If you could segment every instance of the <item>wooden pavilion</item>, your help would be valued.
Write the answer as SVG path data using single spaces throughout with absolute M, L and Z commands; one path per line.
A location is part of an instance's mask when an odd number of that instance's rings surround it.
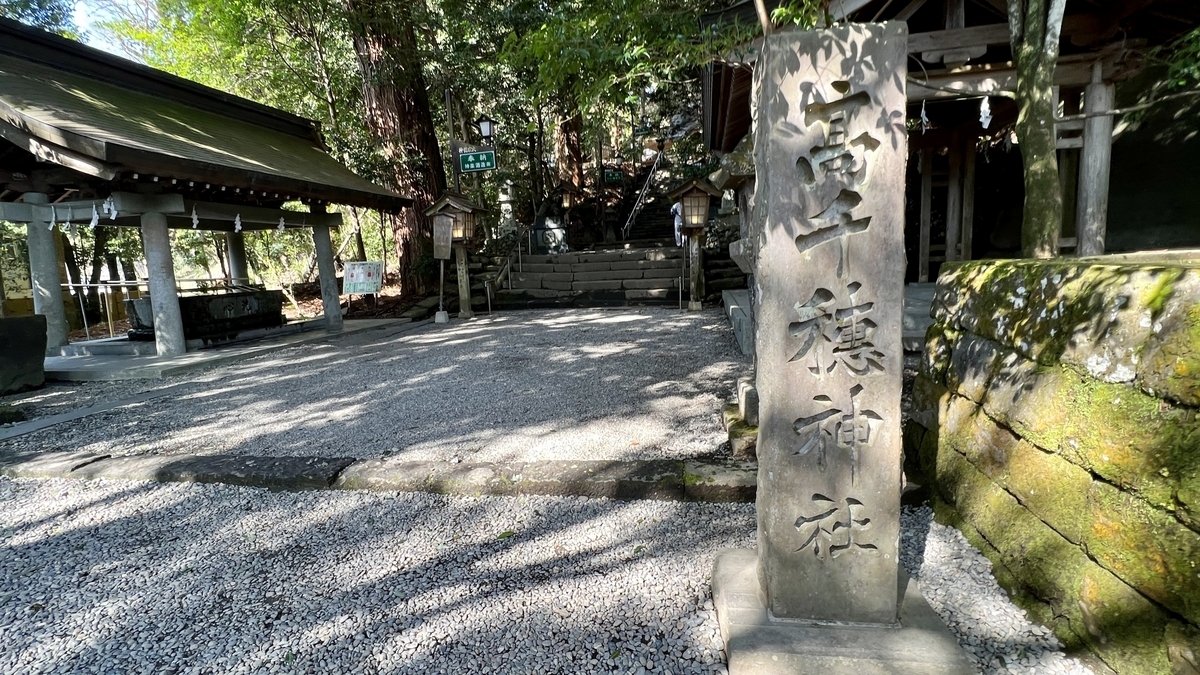
M 69 223 L 140 227 L 147 264 L 158 355 L 179 355 L 185 348 L 168 228 L 196 228 L 226 233 L 230 273 L 235 279 L 248 278 L 243 231 L 273 228 L 310 228 L 313 233 L 327 327 L 340 330 L 342 320 L 329 229 L 341 225 L 340 214 L 326 212 L 328 204 L 342 204 L 393 212 L 412 206 L 412 200 L 363 179 L 329 155 L 316 122 L 210 88 L 10 20 L 0 19 L 0 219 L 26 224 L 35 312 L 47 316 L 49 354 L 66 343 L 67 330 L 54 228 Z M 308 206 L 308 213 L 284 209 L 284 203 L 300 201 Z
M 908 118 L 918 125 L 911 131 L 906 236 L 910 265 L 909 281 L 930 282 L 942 261 L 967 259 L 998 252 L 986 239 L 1000 229 L 1019 230 L 1022 187 L 1020 153 L 989 153 L 989 144 L 1009 146 L 1014 139 L 1008 132 L 1017 115 L 1016 102 L 997 94 L 1015 90 L 1016 78 L 1011 52 L 1005 0 L 834 0 L 831 10 L 836 18 L 854 21 L 907 21 L 910 29 L 909 50 Z M 1065 253 L 1093 255 L 1105 252 L 1114 133 L 1113 116 L 1079 117 L 1113 108 L 1115 84 L 1141 75 L 1150 49 L 1172 41 L 1200 24 L 1200 4 L 1190 0 L 1068 0 L 1055 83 L 1062 122 L 1056 127 L 1066 210 L 1060 246 Z M 742 204 L 752 192 L 750 101 L 756 44 L 751 43 L 722 62 L 712 64 L 704 77 L 703 139 L 709 148 L 725 158 L 713 181 L 722 189 L 739 189 Z M 758 22 L 752 0 L 744 0 L 725 10 L 702 16 L 702 25 Z M 767 0 L 768 10 L 780 3 Z

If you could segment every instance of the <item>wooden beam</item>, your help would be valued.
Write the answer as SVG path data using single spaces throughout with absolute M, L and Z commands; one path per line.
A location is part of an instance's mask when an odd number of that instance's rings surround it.
M 927 0 L 910 0 L 910 2 L 894 16 L 894 20 L 903 21 L 907 21 L 919 10 L 926 4 Z
M 1079 242 L 1077 253 L 1083 256 L 1104 254 L 1105 249 L 1111 166 L 1111 156 L 1113 117 L 1105 115 L 1087 119 L 1084 127 L 1079 176 L 1079 188 L 1076 216 L 1076 231 Z M 1112 109 L 1114 102 L 1115 90 L 1113 84 L 1104 82 L 1098 63 L 1085 95 L 1085 112 L 1090 113 Z
M 963 145 L 963 181 L 961 255 L 960 260 L 973 260 L 973 239 L 976 171 L 977 149 L 977 138 L 972 133 Z
M 187 201 L 183 204 L 184 208 L 180 212 L 169 215 L 173 219 L 190 219 L 193 209 L 199 219 L 206 220 L 233 222 L 238 219 L 244 224 L 261 224 L 277 227 L 280 219 L 284 219 L 285 226 L 310 227 L 314 225 L 325 225 L 331 227 L 340 227 L 342 223 L 342 214 L 338 212 L 330 213 L 313 213 L 260 207 L 204 202 Z
M 115 166 L 66 147 L 46 141 L 10 123 L 0 120 L 0 137 L 5 139 L 34 156 L 37 160 L 60 165 L 87 175 L 94 176 L 103 180 L 111 180 L 118 175 L 119 169 Z
M 933 149 L 928 147 L 921 150 L 921 193 L 919 243 L 918 282 L 928 282 L 930 273 L 930 236 L 932 223 Z
M 982 48 L 994 45 L 1007 45 L 1010 41 L 1010 30 L 1007 23 L 992 24 L 910 34 L 908 48 L 910 53 Z M 1064 18 L 1062 32 L 1064 41 L 1076 32 L 1093 30 L 1096 22 L 1094 16 L 1084 15 L 1073 15 Z
M 961 135 L 956 133 L 948 152 L 949 166 L 949 180 L 947 193 L 946 218 L 946 257 L 950 262 L 958 259 L 959 236 L 962 229 L 962 193 L 963 189 L 962 168 Z
M 910 72 L 910 76 L 918 82 L 909 82 L 908 89 L 908 102 L 918 102 L 923 100 L 991 95 L 1014 91 L 1016 86 L 1015 68 L 1011 62 L 971 65 L 960 68 L 922 72 Z M 1054 75 L 1054 84 L 1062 86 L 1082 86 L 1091 81 L 1091 66 L 1096 58 L 1094 54 L 1069 55 L 1060 59 Z M 933 86 L 956 90 L 952 92 L 922 86 L 921 82 L 927 82 Z M 1105 72 L 1106 79 L 1112 79 L 1113 73 Z

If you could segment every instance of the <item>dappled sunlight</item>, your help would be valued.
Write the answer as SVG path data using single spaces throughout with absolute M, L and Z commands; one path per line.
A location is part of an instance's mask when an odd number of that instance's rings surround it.
M 513 312 L 488 320 L 422 326 L 394 335 L 347 335 L 327 344 L 304 345 L 212 372 L 210 381 L 182 395 L 63 424 L 4 443 L 14 448 L 85 450 L 99 454 L 227 454 L 379 457 L 385 455 L 417 460 L 529 461 L 536 459 L 677 459 L 714 454 L 725 442 L 719 413 L 738 376 L 748 368 L 719 309 L 687 315 L 666 308 L 631 311 L 575 310 Z

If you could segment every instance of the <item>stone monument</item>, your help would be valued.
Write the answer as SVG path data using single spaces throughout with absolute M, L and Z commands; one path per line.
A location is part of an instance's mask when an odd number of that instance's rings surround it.
M 825 30 L 769 35 L 755 67 L 754 117 L 756 184 L 754 217 L 758 244 L 755 269 L 757 384 L 759 399 L 758 552 L 722 552 L 714 576 L 714 593 L 732 673 L 856 672 L 921 673 L 971 672 L 952 637 L 912 587 L 901 589 L 898 562 L 901 461 L 902 308 L 905 259 L 903 235 L 905 206 L 907 29 L 903 22 L 878 25 L 849 24 Z M 929 646 L 926 635 L 942 636 Z

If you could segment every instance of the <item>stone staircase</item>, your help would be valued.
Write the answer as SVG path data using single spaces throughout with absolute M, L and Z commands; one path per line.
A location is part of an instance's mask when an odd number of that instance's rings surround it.
M 587 251 L 554 255 L 523 255 L 520 267 L 514 264 L 511 289 L 498 289 L 493 302 L 493 309 L 521 309 L 534 308 L 616 306 L 678 303 L 680 278 L 684 262 L 684 251 L 672 246 L 653 246 L 618 250 Z M 683 298 L 686 303 L 688 294 L 685 287 Z M 485 274 L 492 271 L 485 266 Z
M 705 301 L 709 303 L 715 303 L 721 301 L 723 291 L 746 289 L 747 285 L 747 279 L 745 274 L 729 256 L 728 252 L 706 252 L 704 257 Z

